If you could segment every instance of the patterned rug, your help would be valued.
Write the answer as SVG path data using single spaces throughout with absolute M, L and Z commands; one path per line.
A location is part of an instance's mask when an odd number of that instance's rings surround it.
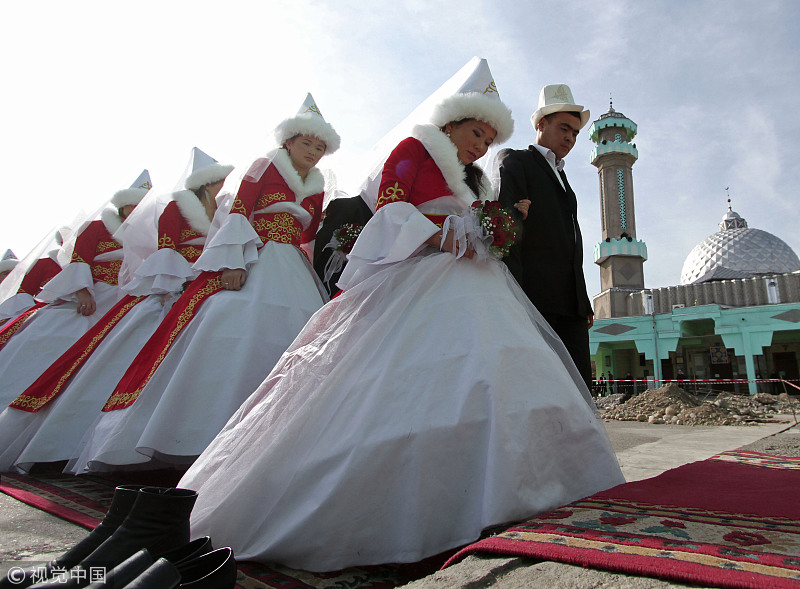
M 0 491 L 25 503 L 91 530 L 101 521 L 111 502 L 116 485 L 133 482 L 170 486 L 166 479 L 168 475 L 146 481 L 124 480 L 115 481 L 93 476 L 74 476 L 58 474 L 41 474 L 29 476 L 12 473 L 1 473 L 0 478 Z M 247 562 L 239 563 L 239 575 L 237 581 L 237 589 L 367 589 L 390 589 L 404 585 L 435 572 L 453 553 L 412 564 L 352 568 L 330 573 L 313 573 L 291 569 L 277 565 L 271 566 Z
M 458 552 L 445 566 L 452 565 L 472 553 L 486 553 L 554 561 L 598 569 L 712 587 L 759 588 L 800 588 L 800 458 L 787 458 L 746 451 L 729 451 L 706 460 L 685 465 L 649 479 L 625 484 L 567 505 L 514 526 L 499 534 L 479 541 Z
M 111 502 L 116 484 L 103 478 L 83 476 L 79 477 L 56 474 L 44 476 L 31 477 L 13 473 L 1 473 L 0 478 L 0 491 L 25 503 L 83 527 L 89 530 L 94 529 L 104 516 Z

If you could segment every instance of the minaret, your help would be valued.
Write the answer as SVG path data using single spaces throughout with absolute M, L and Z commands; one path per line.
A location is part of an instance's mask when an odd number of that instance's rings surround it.
M 643 313 L 641 297 L 629 296 L 644 289 L 643 263 L 647 258 L 647 249 L 645 243 L 636 239 L 635 214 L 632 167 L 638 158 L 638 152 L 634 144 L 629 143 L 637 134 L 637 125 L 622 114 L 615 111 L 611 102 L 609 111 L 593 122 L 588 132 L 590 138 L 596 145 L 591 152 L 591 163 L 599 169 L 602 239 L 594 248 L 594 262 L 600 266 L 602 291 L 594 300 L 595 317 L 599 319 L 617 317 L 639 315 Z

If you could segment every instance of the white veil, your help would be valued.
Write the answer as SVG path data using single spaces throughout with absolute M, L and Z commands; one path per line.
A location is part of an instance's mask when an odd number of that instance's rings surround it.
M 56 252 L 63 248 L 62 244 L 71 240 L 76 227 L 80 227 L 86 214 L 80 213 L 69 225 L 52 229 L 26 254 L 4 280 L 0 284 L 0 304 L 16 294 L 23 280 L 29 271 L 39 259 L 46 256 L 51 252 Z M 57 256 L 51 256 L 54 262 L 58 263 Z M 59 244 L 57 234 L 60 234 L 61 244 Z
M 419 105 L 402 121 L 372 147 L 367 157 L 367 163 L 364 170 L 365 179 L 359 190 L 362 197 L 371 210 L 375 211 L 383 166 L 391 151 L 404 139 L 410 136 L 414 126 L 418 124 L 429 123 L 434 112 L 434 108 L 446 98 L 455 94 L 463 87 L 468 84 L 479 69 L 479 65 L 486 60 L 474 57 Z M 490 165 L 494 160 L 499 147 L 492 145 L 484 157 L 474 164 L 481 167 L 486 172 L 491 169 Z
M 158 224 L 161 214 L 172 199 L 173 193 L 184 189 L 184 183 L 191 171 L 191 159 L 186 168 L 171 189 L 167 192 L 161 192 L 151 189 L 134 210 L 125 220 L 113 236 L 123 243 L 123 261 L 119 273 L 118 283 L 121 289 L 134 279 L 134 273 L 147 258 L 158 249 Z

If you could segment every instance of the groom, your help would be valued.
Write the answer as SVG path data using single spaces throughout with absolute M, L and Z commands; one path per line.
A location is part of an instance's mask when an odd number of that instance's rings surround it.
M 574 146 L 577 135 L 589 120 L 590 112 L 575 104 L 568 85 L 545 85 L 540 94 L 538 107 L 531 118 L 536 134 L 535 144 L 524 150 L 505 149 L 498 154 L 499 178 L 499 203 L 513 211 L 513 204 L 525 198 L 531 201 L 527 218 L 522 221 L 522 236 L 505 259 L 506 264 L 529 298 L 562 340 L 591 391 L 591 370 L 588 331 L 593 322 L 593 311 L 587 294 L 582 265 L 582 240 L 577 218 L 577 201 L 563 170 L 565 157 Z

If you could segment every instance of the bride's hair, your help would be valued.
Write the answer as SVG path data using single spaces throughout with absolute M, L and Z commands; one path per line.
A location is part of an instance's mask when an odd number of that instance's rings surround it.
M 486 196 L 482 194 L 481 182 L 484 174 L 481 168 L 473 163 L 465 165 L 466 178 L 465 181 L 468 187 L 473 191 L 477 198 L 482 199 Z

